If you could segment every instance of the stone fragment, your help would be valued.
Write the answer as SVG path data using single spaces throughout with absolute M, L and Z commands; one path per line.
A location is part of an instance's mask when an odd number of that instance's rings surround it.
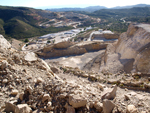
M 94 107 L 94 109 L 95 107 L 98 112 L 102 112 L 103 108 L 103 104 L 99 102 L 95 102 Z
M 19 113 L 17 112 L 16 111 L 16 107 L 18 107 L 11 102 L 6 102 L 5 105 L 5 112 L 8 113 L 12 112 L 13 113 Z
M 60 85 L 59 87 L 58 85 L 55 90 L 56 93 L 58 93 L 61 89 Z
M 59 73 L 59 71 L 56 67 L 52 67 L 49 69 L 51 69 L 53 73 Z
M 90 102 L 90 103 L 89 107 L 92 108 L 94 107 L 94 102 Z
M 3 79 L 3 84 L 9 83 L 8 82 L 8 80 L 7 79 Z
M 19 98 L 22 102 L 23 100 L 24 93 L 20 93 L 22 94 L 19 94 Z
M 43 98 L 42 99 L 42 103 L 44 103 L 47 99 L 49 102 L 50 98 L 50 95 L 48 94 L 44 94 Z
M 18 90 L 14 89 L 13 91 L 12 89 L 11 95 L 16 96 L 18 94 Z
M 39 110 L 36 110 L 31 113 L 43 113 L 43 112 Z
M 43 82 L 43 79 L 40 77 L 38 77 L 36 81 L 36 83 L 40 83 Z
M 66 109 L 67 109 L 66 112 L 67 113 L 75 113 L 75 109 L 71 106 L 68 105 Z
M 51 70 L 48 64 L 43 60 L 41 60 L 42 62 L 42 69 L 49 71 L 51 71 Z
M 47 109 L 50 110 L 51 110 L 52 104 L 52 102 L 48 102 L 47 105 Z
M 87 100 L 86 100 L 82 98 L 78 95 L 72 95 L 74 96 L 69 96 L 69 104 L 73 106 L 75 108 L 83 107 L 87 104 Z
M 6 68 L 8 66 L 8 62 L 5 60 L 3 60 L 0 65 L 0 67 L 2 70 Z
M 114 99 L 116 95 L 117 88 L 116 84 L 115 87 L 111 90 L 112 91 L 108 90 L 102 95 L 102 100 L 105 99 Z
M 26 91 L 28 91 L 31 96 L 33 90 L 31 86 L 28 86 L 26 89 Z
M 18 105 L 17 105 L 19 113 L 31 113 L 32 111 L 32 109 L 26 104 L 20 104 Z
M 20 59 L 20 55 L 18 54 L 14 54 L 13 57 L 13 61 L 17 64 L 22 64 L 22 60 Z
M 106 99 L 104 100 L 103 101 L 103 112 L 106 113 L 111 113 L 115 106 L 115 104 L 111 101 Z
M 62 93 L 64 94 L 60 94 L 59 97 L 59 98 L 64 99 L 67 95 L 67 93 Z
M 138 113 L 138 112 L 135 106 L 133 105 L 128 105 L 126 109 L 126 112 L 129 113 Z
M 123 95 L 125 96 L 125 100 L 130 100 L 130 96 L 128 95 Z

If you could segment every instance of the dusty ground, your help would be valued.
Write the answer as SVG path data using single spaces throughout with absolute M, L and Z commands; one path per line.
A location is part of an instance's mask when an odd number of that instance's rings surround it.
M 117 87 L 116 97 L 113 101 L 116 105 L 118 109 L 119 109 L 121 113 L 126 113 L 126 109 L 127 105 L 136 105 L 134 106 L 138 109 L 138 113 L 142 113 L 142 111 L 146 111 L 143 113 L 149 113 L 150 111 L 149 107 L 150 105 L 150 93 L 145 91 L 136 90 L 132 90 L 125 88 Z M 89 81 L 89 78 L 82 77 L 80 76 L 76 76 L 73 74 L 69 73 L 69 74 L 64 73 L 60 73 L 57 75 L 65 81 L 72 84 L 78 84 L 78 85 L 83 87 L 83 89 L 88 87 L 93 93 L 94 94 L 92 95 L 97 94 L 100 96 L 104 95 L 102 94 L 104 93 L 100 91 L 94 87 L 99 85 L 97 84 L 102 84 L 104 88 L 104 91 L 112 87 L 112 85 L 107 83 L 99 82 L 97 82 Z M 103 80 L 110 81 L 115 81 L 115 79 L 132 79 L 130 76 L 126 78 L 122 77 L 125 75 L 119 75 L 117 76 L 119 77 L 115 78 L 114 75 L 110 75 L 112 76 L 108 75 L 106 76 L 102 74 L 99 76 L 103 78 Z M 97 99 L 95 95 L 95 99 L 93 96 L 93 101 L 102 101 L 100 100 L 95 100 Z M 125 96 L 126 94 L 129 98 L 129 100 L 125 98 Z M 98 93 L 99 91 L 99 94 Z
M 94 56 L 97 56 L 105 51 L 106 50 L 102 50 L 95 52 L 91 52 L 83 54 L 84 55 L 71 56 L 67 57 L 63 57 L 52 59 L 47 59 L 44 61 L 49 62 L 60 62 L 58 63 L 65 65 L 63 66 L 75 67 L 73 68 L 78 67 L 80 69 L 82 69 L 84 66 L 85 65 L 94 58 L 96 57 Z
M 21 48 L 25 43 L 21 41 L 14 39 L 13 39 L 9 41 L 11 43 L 12 47 L 18 50 L 21 50 Z

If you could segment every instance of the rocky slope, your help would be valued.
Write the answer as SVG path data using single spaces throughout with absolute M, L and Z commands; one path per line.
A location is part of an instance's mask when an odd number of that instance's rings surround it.
M 120 73 L 112 75 L 106 74 L 87 73 L 76 68 L 65 67 L 56 63 L 52 64 L 48 64 L 33 53 L 29 52 L 25 52 L 14 50 L 8 42 L 1 36 L 0 41 L 4 41 L 2 48 L 0 45 L 0 108 L 0 112 L 13 113 L 40 113 L 44 112 L 53 113 L 111 113 L 146 113 L 150 112 L 149 104 L 150 98 L 150 94 L 145 91 L 149 91 L 150 87 L 148 78 L 143 78 L 139 82 L 135 76 L 144 77 L 140 74 L 130 75 L 120 74 Z M 130 86 L 133 86 L 136 88 L 142 88 L 145 92 L 130 90 Z M 119 88 L 122 86 L 129 86 L 124 89 Z M 144 81 L 145 83 L 141 83 Z
M 131 72 L 136 72 L 149 73 L 150 71 L 150 66 L 149 62 L 150 60 L 149 56 L 150 48 L 149 44 L 150 42 L 150 25 L 146 24 L 141 24 L 131 23 L 126 33 L 121 34 L 121 35 L 117 43 L 109 45 L 106 50 L 102 64 L 100 70 L 103 71 L 108 71 L 114 73 L 118 72 L 119 71 Z

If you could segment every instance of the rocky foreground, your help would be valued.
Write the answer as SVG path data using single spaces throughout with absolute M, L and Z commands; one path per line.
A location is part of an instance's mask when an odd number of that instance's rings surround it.
M 56 63 L 48 64 L 44 61 L 31 52 L 25 52 L 14 50 L 8 42 L 0 35 L 0 88 L 0 111 L 10 113 L 10 112 L 17 113 L 40 113 L 44 112 L 53 113 L 149 113 L 150 111 L 150 83 L 150 79 L 148 74 L 137 73 L 127 74 L 118 72 L 114 74 L 105 72 L 101 73 L 97 73 L 89 72 L 82 71 L 76 68 L 65 67 Z

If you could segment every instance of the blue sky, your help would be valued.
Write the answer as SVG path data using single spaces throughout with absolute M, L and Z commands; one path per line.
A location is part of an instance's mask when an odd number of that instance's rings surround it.
M 32 7 L 36 8 L 40 7 L 44 7 L 47 6 L 47 8 L 53 8 L 57 7 L 55 8 L 62 7 L 80 7 L 95 6 L 99 5 L 101 6 L 105 6 L 111 8 L 109 7 L 121 6 L 132 5 L 139 4 L 143 3 L 141 4 L 150 4 L 150 0 L 89 0 L 91 1 L 87 0 L 0 0 L 0 5 L 7 6 L 19 6 Z

